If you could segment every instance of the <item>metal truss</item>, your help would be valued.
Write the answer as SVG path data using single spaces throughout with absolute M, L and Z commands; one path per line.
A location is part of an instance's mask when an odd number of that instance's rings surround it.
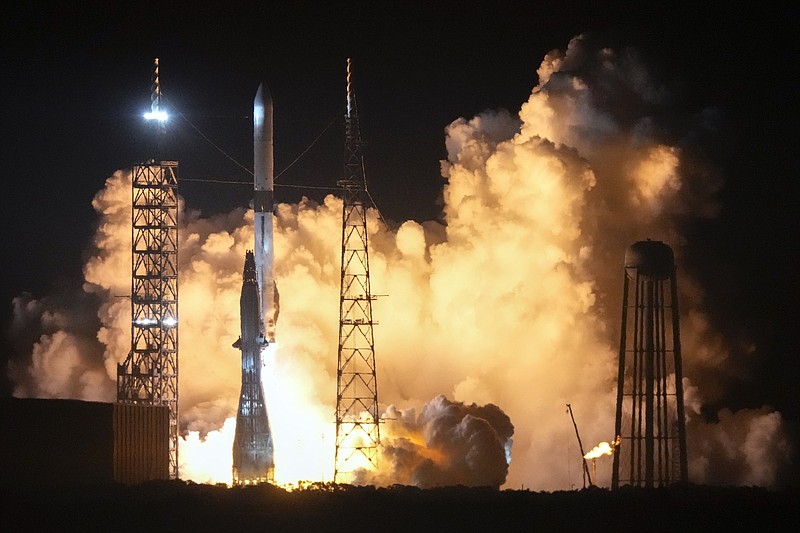
M 178 479 L 178 190 L 177 184 L 178 166 L 177 161 L 162 161 L 158 163 L 153 161 L 132 167 L 132 224 L 131 349 L 124 363 L 117 365 L 117 402 L 124 403 L 169 406 L 169 471 L 171 479 Z
M 376 469 L 378 464 L 380 437 L 377 384 L 374 343 L 372 304 L 375 297 L 371 294 L 366 217 L 367 193 L 358 119 L 350 81 L 350 59 L 347 61 L 347 112 L 345 118 L 346 135 L 345 150 L 345 179 L 338 181 L 343 197 L 339 344 L 338 351 L 335 460 L 334 482 L 351 482 L 354 471 L 359 468 Z

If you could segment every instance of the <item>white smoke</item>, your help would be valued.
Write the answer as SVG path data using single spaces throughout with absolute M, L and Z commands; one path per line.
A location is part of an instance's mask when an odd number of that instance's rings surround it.
M 574 447 L 574 428 L 563 406 L 571 404 L 585 444 L 613 440 L 616 364 L 624 251 L 631 243 L 649 237 L 672 245 L 679 263 L 685 374 L 693 385 L 687 387 L 687 404 L 722 397 L 724 389 L 712 378 L 727 371 L 727 346 L 703 312 L 703 292 L 680 268 L 683 241 L 678 225 L 717 212 L 714 195 L 721 182 L 692 141 L 707 125 L 707 117 L 683 116 L 633 52 L 608 50 L 579 35 L 562 51 L 548 52 L 539 70 L 540 82 L 516 115 L 502 110 L 454 120 L 446 129 L 447 160 L 443 162 L 445 223 L 407 221 L 391 232 L 369 211 L 370 262 L 373 292 L 386 295 L 374 303 L 379 400 L 397 421 L 387 423 L 384 467 L 373 477 L 383 483 L 409 482 L 427 486 L 456 483 L 554 490 L 572 487 L 580 477 L 582 457 Z M 265 386 L 276 449 L 276 477 L 285 480 L 331 480 L 338 316 L 341 200 L 329 195 L 321 206 L 307 200 L 277 206 L 275 242 L 277 284 L 282 297 L 277 347 L 269 355 Z M 216 471 L 230 474 L 229 424 L 239 398 L 240 354 L 230 345 L 238 336 L 238 304 L 244 251 L 253 246 L 252 211 L 241 209 L 209 219 L 182 207 L 180 235 L 180 423 L 186 432 L 183 477 L 216 481 L 203 464 L 214 462 Z M 92 258 L 86 263 L 84 292 L 102 300 L 96 339 L 43 317 L 68 316 L 76 310 L 66 304 L 55 311 L 27 297 L 17 298 L 18 324 L 41 323 L 42 336 L 33 342 L 32 356 L 11 366 L 16 395 L 113 400 L 116 363 L 127 356 L 130 330 L 130 302 L 114 296 L 130 292 L 130 176 L 118 171 L 93 202 L 101 218 Z M 691 476 L 705 483 L 773 485 L 793 452 L 779 413 L 766 409 L 720 413 L 718 422 L 708 423 L 694 413 L 689 424 Z M 609 483 L 608 466 L 600 464 L 599 485 Z M 512 462 L 505 463 L 513 430 Z M 456 411 L 458 416 L 441 418 L 435 413 Z M 728 468 L 740 458 L 748 468 Z

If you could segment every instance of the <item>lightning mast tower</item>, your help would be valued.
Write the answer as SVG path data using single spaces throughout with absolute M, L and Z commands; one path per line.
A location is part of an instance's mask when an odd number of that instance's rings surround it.
M 675 482 L 688 482 L 685 422 L 682 381 L 682 367 L 675 263 L 672 249 L 663 242 L 646 240 L 634 243 L 626 251 L 615 429 L 619 442 L 613 453 L 612 489 L 627 484 L 638 487 L 663 487 Z
M 351 61 L 348 57 L 346 75 L 345 162 L 344 167 L 345 177 L 337 182 L 343 193 L 340 311 L 337 382 L 336 427 L 334 482 L 351 482 L 354 471 L 359 468 L 376 469 L 380 441 L 377 384 L 373 333 L 372 296 L 370 285 L 366 215 L 368 197 L 355 97 L 351 89 Z
M 122 403 L 169 406 L 169 475 L 171 479 L 178 479 L 178 182 L 178 161 L 158 161 L 152 159 L 132 167 L 132 214 L 131 349 L 126 360 L 117 367 L 117 402 Z M 156 134 L 159 149 L 165 132 L 166 113 L 161 109 L 161 91 L 159 77 L 159 62 L 155 58 L 151 99 L 151 111 L 144 116 L 156 122 Z

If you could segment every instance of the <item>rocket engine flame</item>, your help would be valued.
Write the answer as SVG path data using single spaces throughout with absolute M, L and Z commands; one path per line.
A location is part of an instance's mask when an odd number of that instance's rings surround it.
M 390 232 L 369 212 L 371 282 L 378 291 L 391 295 L 374 303 L 380 399 L 398 419 L 387 423 L 381 470 L 370 479 L 432 486 L 463 481 L 462 472 L 476 472 L 475 483 L 556 491 L 569 487 L 583 460 L 555 461 L 574 437 L 562 418 L 566 399 L 582 413 L 581 434 L 593 439 L 613 429 L 622 259 L 629 244 L 647 237 L 681 244 L 680 227 L 698 217 L 713 216 L 719 180 L 693 141 L 709 133 L 704 123 L 678 109 L 632 51 L 614 51 L 579 35 L 565 49 L 548 52 L 539 69 L 539 82 L 517 113 L 491 112 L 453 121 L 446 129 L 444 215 L 446 223 L 406 221 Z M 263 376 L 274 439 L 277 481 L 333 479 L 333 427 L 340 261 L 341 200 L 329 195 L 320 206 L 306 199 L 294 204 L 278 204 L 275 213 L 275 276 L 282 293 L 281 339 Z M 181 477 L 207 481 L 213 474 L 200 471 L 205 460 L 230 461 L 230 444 L 223 458 L 215 447 L 235 411 L 241 371 L 240 354 L 229 345 L 237 336 L 241 259 L 253 241 L 254 211 L 242 209 L 208 218 L 181 206 L 180 250 L 181 316 L 180 425 L 183 431 Z M 94 309 L 102 327 L 89 328 L 71 304 L 22 295 L 15 300 L 16 325 L 37 327 L 29 358 L 14 361 L 10 370 L 17 396 L 113 399 L 116 363 L 129 351 L 130 307 L 114 298 L 130 287 L 130 176 L 118 171 L 92 202 L 101 218 L 95 240 L 96 251 L 85 265 L 85 293 L 103 303 Z M 702 290 L 684 273 L 680 289 L 690 477 L 694 483 L 774 484 L 795 449 L 780 414 L 769 408 L 721 412 L 717 423 L 706 423 L 700 415 L 702 402 L 720 399 L 729 367 L 727 345 L 706 316 Z M 513 429 L 513 461 L 505 461 Z M 677 246 L 675 259 L 681 269 L 683 248 Z

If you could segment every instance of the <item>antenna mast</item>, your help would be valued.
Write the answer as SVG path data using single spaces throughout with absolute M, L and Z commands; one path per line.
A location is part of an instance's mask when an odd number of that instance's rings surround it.
M 592 484 L 591 475 L 590 475 L 583 448 L 581 439 L 579 434 L 577 425 L 575 421 L 573 412 L 570 404 L 566 404 L 569 413 L 574 427 L 582 458 L 584 475 L 583 478 L 583 488 L 586 488 L 586 483 L 587 477 L 590 487 Z

